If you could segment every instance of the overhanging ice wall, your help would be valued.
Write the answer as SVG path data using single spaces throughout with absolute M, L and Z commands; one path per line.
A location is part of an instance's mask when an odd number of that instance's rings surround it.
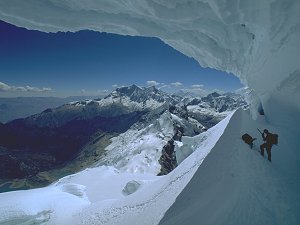
M 203 66 L 231 72 L 240 78 L 244 84 L 252 88 L 258 97 L 257 102 L 261 100 L 267 117 L 274 122 L 280 122 L 282 113 L 294 116 L 299 115 L 300 105 L 300 1 L 296 0 L 192 0 L 122 0 L 87 0 L 83 1 L 71 0 L 0 0 L 0 19 L 15 25 L 47 32 L 68 31 L 76 31 L 84 29 L 128 35 L 133 35 L 157 37 L 174 48 L 188 56 L 196 59 Z

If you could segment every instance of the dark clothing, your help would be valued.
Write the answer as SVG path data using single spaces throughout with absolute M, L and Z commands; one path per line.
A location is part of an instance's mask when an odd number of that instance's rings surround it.
M 268 133 L 262 133 L 262 137 L 265 143 L 261 145 L 260 144 L 261 155 L 264 156 L 264 149 L 266 149 L 268 156 L 268 160 L 271 161 L 271 151 L 272 145 L 271 134 L 267 132 Z
M 266 143 L 265 143 L 260 146 L 261 154 L 263 157 L 264 155 L 264 150 L 266 147 L 266 149 L 268 156 L 268 160 L 271 161 L 271 151 L 272 145 L 270 145 Z

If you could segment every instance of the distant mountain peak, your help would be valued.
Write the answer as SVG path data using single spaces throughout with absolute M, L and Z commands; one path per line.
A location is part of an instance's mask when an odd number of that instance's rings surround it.
M 211 96 L 212 97 L 217 97 L 221 96 L 219 93 L 215 92 L 208 94 L 207 97 Z
M 132 85 L 130 86 L 129 86 L 118 88 L 106 97 L 105 99 L 112 98 L 120 98 L 127 97 L 132 101 L 140 103 L 143 103 L 149 100 L 153 100 L 160 103 L 174 101 L 174 99 L 170 97 L 171 96 L 167 94 L 162 91 L 158 90 L 155 86 L 144 87 L 140 87 L 136 85 Z
M 137 91 L 141 91 L 142 89 L 136 85 L 132 84 L 134 85 L 122 87 L 116 89 L 115 92 L 121 94 L 127 95 L 131 95 L 133 92 Z
M 130 86 L 121 87 L 116 89 L 115 92 L 121 94 L 129 96 L 133 94 L 134 93 L 140 94 L 145 93 L 152 93 L 150 92 L 157 93 L 159 92 L 164 93 L 160 91 L 154 86 L 144 87 L 140 87 L 134 84 Z
M 149 91 L 158 92 L 159 90 L 154 86 L 148 86 L 150 87 L 145 87 L 145 89 Z

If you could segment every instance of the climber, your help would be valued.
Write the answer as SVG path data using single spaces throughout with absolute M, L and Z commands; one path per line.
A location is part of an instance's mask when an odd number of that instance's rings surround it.
M 253 142 L 257 139 L 252 137 L 247 133 L 245 133 L 242 137 L 242 139 L 245 143 L 249 145 L 252 150 L 253 147 Z
M 258 128 L 258 130 L 261 134 L 264 142 L 261 146 L 260 144 L 261 155 L 264 156 L 264 149 L 266 149 L 268 155 L 268 159 L 271 163 L 271 149 L 273 145 L 278 143 L 278 136 L 279 135 L 270 133 L 267 129 L 264 129 L 263 134 Z

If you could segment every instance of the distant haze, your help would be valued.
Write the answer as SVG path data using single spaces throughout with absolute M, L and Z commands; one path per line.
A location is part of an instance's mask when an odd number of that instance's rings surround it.
M 72 101 L 78 101 L 93 98 L 96 96 L 75 96 L 73 97 L 64 98 L 48 97 L 30 97 L 8 98 L 0 98 L 0 122 L 5 123 L 15 119 L 22 118 L 38 113 L 42 112 L 48 108 L 54 108 L 62 105 Z

